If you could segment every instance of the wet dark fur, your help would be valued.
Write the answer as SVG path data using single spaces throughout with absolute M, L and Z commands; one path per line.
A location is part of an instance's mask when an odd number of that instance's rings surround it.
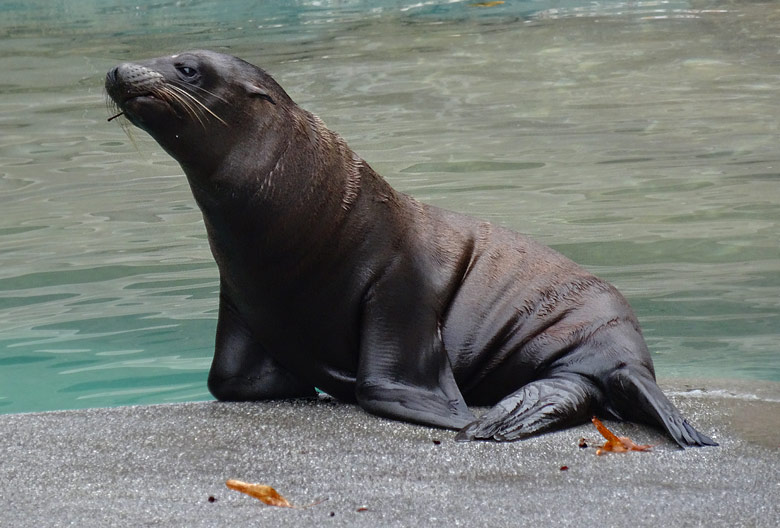
M 658 425 L 681 446 L 716 445 L 688 424 L 655 384 L 652 363 L 634 315 L 624 298 L 612 287 L 558 253 L 521 235 L 473 218 L 422 204 L 394 190 L 319 119 L 297 106 L 267 73 L 237 58 L 203 51 L 119 65 L 107 74 L 106 90 L 120 113 L 153 136 L 183 167 L 204 219 L 221 278 L 220 307 L 214 360 L 209 376 L 209 389 L 222 400 L 252 400 L 312 396 L 315 386 L 342 400 L 356 402 L 369 412 L 401 420 L 460 430 L 457 439 L 513 440 L 586 421 L 592 414 Z M 487 414 L 476 420 L 466 404 L 495 405 Z

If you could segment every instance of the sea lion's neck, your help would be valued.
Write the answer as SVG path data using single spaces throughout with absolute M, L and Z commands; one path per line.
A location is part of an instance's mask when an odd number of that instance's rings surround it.
M 339 135 L 329 130 L 319 118 L 295 106 L 286 114 L 284 123 L 274 123 L 235 148 L 211 174 L 205 174 L 197 168 L 183 165 L 195 198 L 203 213 L 212 245 L 216 246 L 215 256 L 238 251 L 258 265 L 267 260 L 279 261 L 282 256 L 292 261 L 307 258 L 313 248 L 332 238 L 343 223 L 348 221 L 360 192 L 363 177 L 370 177 L 393 192 L 387 184 L 359 157 L 353 152 Z M 308 254 L 300 255 L 289 253 L 292 247 Z M 257 246 L 256 240 L 263 240 L 262 248 Z
M 353 205 L 359 192 L 361 183 L 361 169 L 367 165 L 359 156 L 353 152 L 341 136 L 327 128 L 323 121 L 318 117 L 308 112 L 303 111 L 304 122 L 299 126 L 304 130 L 310 146 L 316 159 L 320 161 L 320 172 L 312 174 L 310 184 L 313 189 L 320 189 L 323 193 L 328 195 L 329 202 L 332 207 L 337 207 L 345 211 L 349 211 Z

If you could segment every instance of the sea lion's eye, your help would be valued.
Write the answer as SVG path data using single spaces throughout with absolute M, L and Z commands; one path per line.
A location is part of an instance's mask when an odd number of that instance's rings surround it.
M 185 77 L 188 78 L 194 78 L 197 74 L 198 73 L 196 69 L 188 66 L 180 65 L 175 68 Z

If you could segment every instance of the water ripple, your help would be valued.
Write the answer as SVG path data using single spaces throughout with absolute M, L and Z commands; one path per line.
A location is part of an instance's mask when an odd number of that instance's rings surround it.
M 215 3 L 139 2 L 132 6 L 92 1 L 64 4 L 34 0 L 9 6 L 0 25 L 0 94 L 0 208 L 0 408 L 3 412 L 208 398 L 205 381 L 214 341 L 218 280 L 200 215 L 179 167 L 143 132 L 126 133 L 107 118 L 102 87 L 104 72 L 118 61 L 203 46 L 230 51 L 267 68 L 301 105 L 317 113 L 394 186 L 432 204 L 469 213 L 535 236 L 616 283 L 637 309 L 661 377 L 723 377 L 780 380 L 776 342 L 780 319 L 780 274 L 777 127 L 780 117 L 774 12 L 769 4 L 741 2 L 719 10 L 716 2 L 661 1 L 584 3 L 575 1 L 510 2 L 484 9 L 465 1 L 244 2 Z

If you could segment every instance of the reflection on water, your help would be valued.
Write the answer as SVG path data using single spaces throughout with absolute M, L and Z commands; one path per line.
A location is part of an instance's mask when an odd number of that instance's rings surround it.
M 639 313 L 661 377 L 780 379 L 777 339 L 780 326 L 780 196 L 777 145 L 780 91 L 776 44 L 777 10 L 769 4 L 733 0 L 609 2 L 527 0 L 480 8 L 473 2 L 422 1 L 174 2 L 37 2 L 0 6 L 0 205 L 0 412 L 204 399 L 215 328 L 217 277 L 200 217 L 179 167 L 139 130 L 127 135 L 107 118 L 102 89 L 104 71 L 119 61 L 205 46 L 239 55 L 268 69 L 299 103 L 318 114 L 396 187 L 439 206 L 467 212 L 535 236 L 617 284 Z

